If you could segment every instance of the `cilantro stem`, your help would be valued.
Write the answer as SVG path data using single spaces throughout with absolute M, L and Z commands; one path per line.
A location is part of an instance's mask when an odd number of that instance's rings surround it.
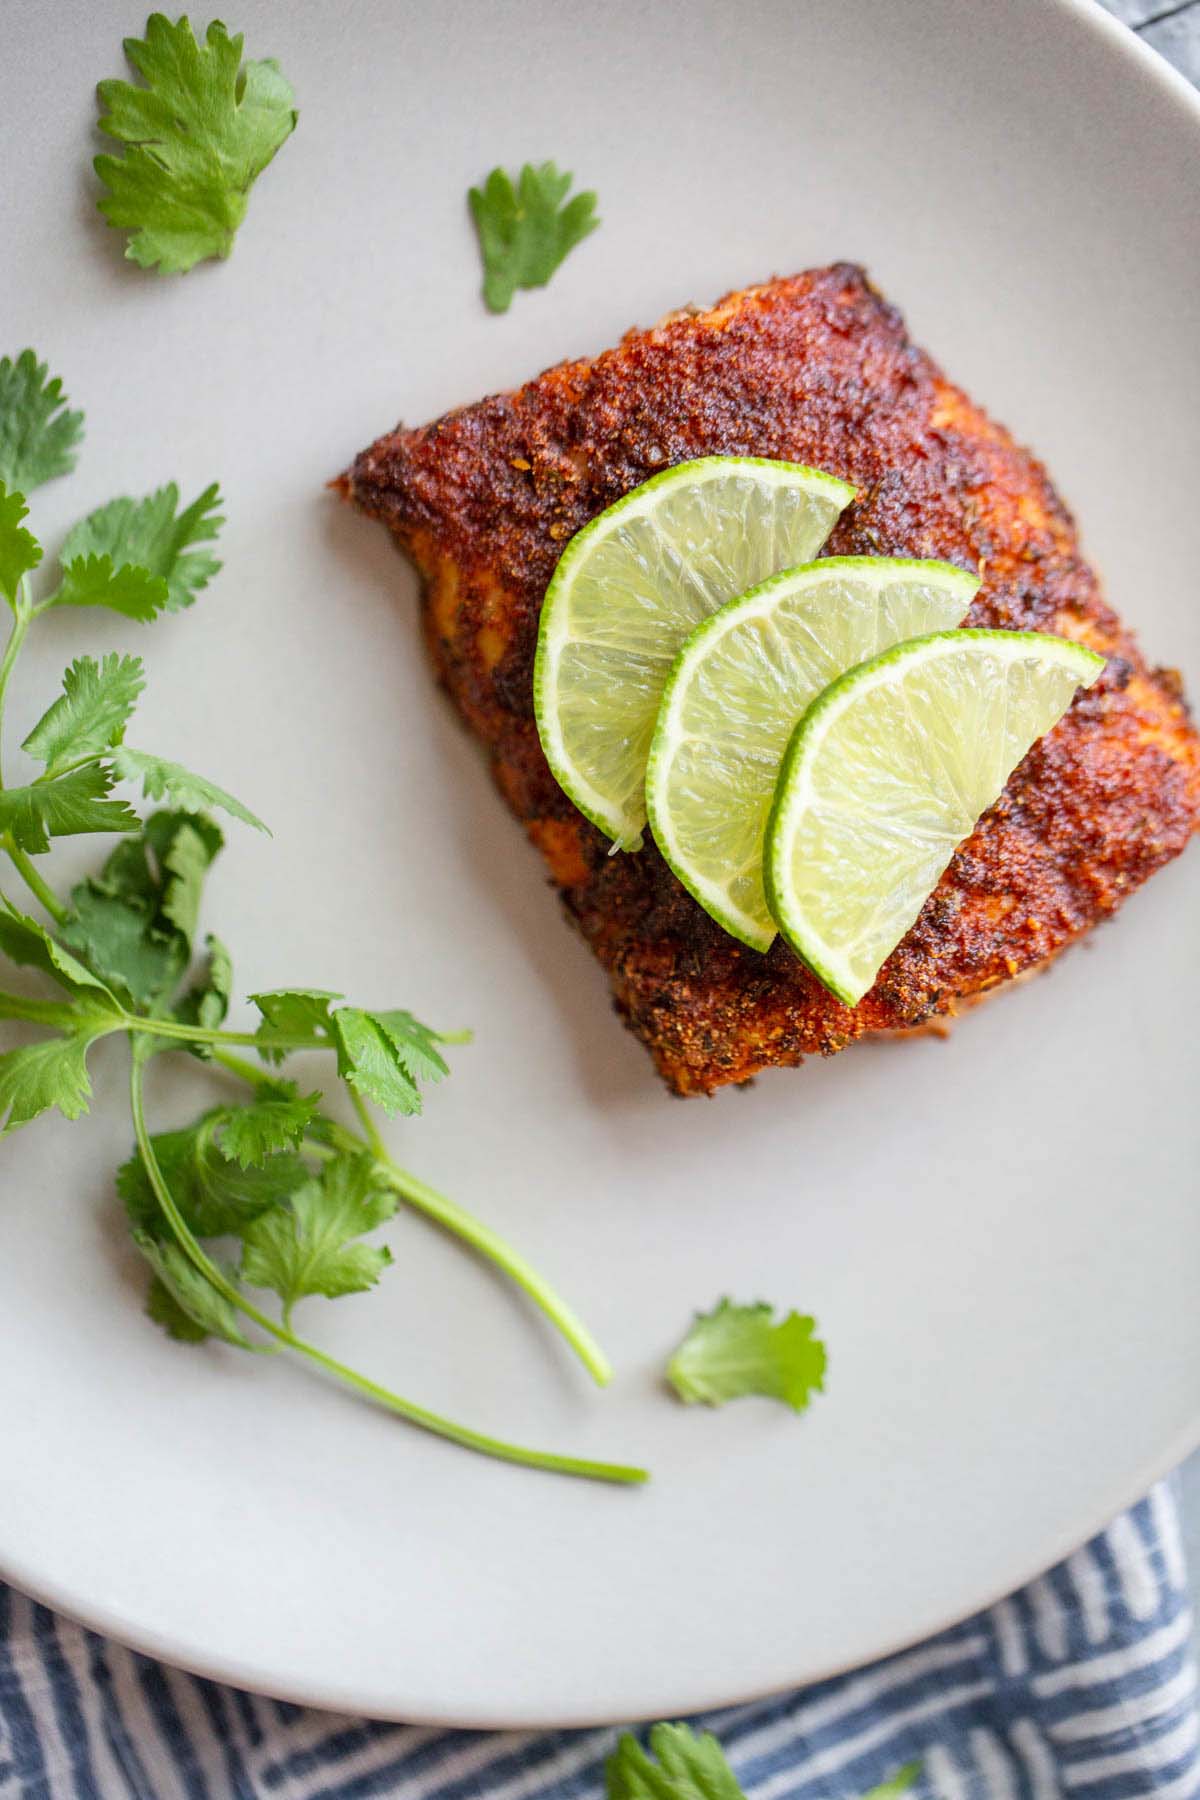
M 0 1018 L 18 1019 L 68 1029 L 76 1027 L 79 1021 L 78 1012 L 69 1004 L 42 1001 L 0 992 Z
M 391 1161 L 386 1146 L 377 1128 L 363 1097 L 352 1083 L 346 1081 L 345 1085 L 352 1105 L 362 1125 L 365 1137 L 372 1152 L 378 1162 L 386 1166 Z
M 171 1019 L 156 1017 L 146 1017 L 125 1012 L 124 1024 L 130 1030 L 213 1046 L 226 1045 L 259 1048 L 262 1040 L 254 1033 L 225 1031 L 191 1026 Z M 271 1042 L 272 1049 L 321 1049 L 326 1046 L 314 1043 L 310 1037 L 298 1038 L 291 1041 L 273 1036 Z M 255 1071 L 259 1080 L 270 1078 Z
M 54 782 L 85 767 L 99 766 L 101 758 L 93 752 L 63 764 L 53 765 L 34 778 L 32 786 L 36 787 Z
M 391 1185 L 408 1204 L 425 1214 L 499 1267 L 526 1293 L 565 1338 L 599 1387 L 607 1386 L 613 1376 L 610 1362 L 586 1326 L 523 1257 L 483 1222 L 408 1171 L 397 1165 L 389 1156 L 378 1160 Z
M 17 586 L 14 622 L 0 664 L 0 719 L 2 716 L 8 682 L 33 618 L 33 610 L 29 599 L 27 579 L 23 576 Z M 0 776 L 0 790 L 4 786 Z
M 60 927 L 69 920 L 69 912 L 42 877 L 27 854 L 12 842 L 11 837 L 4 838 L 4 847 L 15 869 L 44 908 Z
M 351 1099 L 375 1159 L 391 1185 L 402 1198 L 500 1267 L 534 1302 L 557 1327 L 599 1386 L 606 1386 L 612 1378 L 612 1367 L 588 1329 L 523 1258 L 489 1227 L 460 1206 L 397 1164 L 389 1153 L 360 1094 L 347 1083 Z
M 260 1311 L 213 1263 L 196 1240 L 180 1212 L 159 1165 L 146 1123 L 144 1107 L 144 1066 L 150 1051 L 145 1041 L 132 1040 L 129 1096 L 135 1136 L 146 1175 L 180 1249 L 210 1284 L 244 1316 L 277 1341 L 318 1366 L 340 1382 L 422 1429 L 472 1450 L 502 1460 L 555 1473 L 622 1484 L 639 1484 L 648 1479 L 648 1471 L 636 1467 L 568 1457 L 518 1446 L 466 1427 L 405 1399 L 331 1357 Z
M 0 728 L 2 724 L 8 683 L 36 611 L 29 598 L 27 578 L 22 577 L 17 589 L 14 622 L 0 662 Z M 6 833 L 2 844 L 17 871 L 50 915 L 61 925 L 67 920 L 68 913 L 38 872 L 25 852 Z M 0 792 L 4 786 L 3 773 L 0 765 Z
M 258 1088 L 271 1082 L 272 1075 L 244 1058 L 218 1047 L 213 1049 L 213 1060 L 240 1079 Z
M 399 1165 L 391 1156 L 363 1098 L 347 1083 L 350 1098 L 363 1127 L 366 1144 L 389 1184 L 402 1199 L 497 1266 L 522 1289 L 562 1335 L 599 1386 L 606 1386 L 612 1378 L 612 1367 L 600 1346 L 573 1310 L 513 1247 L 476 1217 Z M 214 1059 L 237 1077 L 257 1086 L 271 1079 L 248 1060 L 215 1048 Z M 352 1149 L 363 1149 L 363 1143 L 342 1128 L 338 1129 Z

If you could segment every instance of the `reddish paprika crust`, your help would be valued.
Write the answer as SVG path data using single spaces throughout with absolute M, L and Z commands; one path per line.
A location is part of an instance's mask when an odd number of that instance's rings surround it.
M 390 528 L 424 576 L 424 626 L 436 667 L 467 722 L 490 748 L 498 786 L 546 858 L 568 910 L 610 974 L 618 1009 L 678 1094 L 704 1093 L 814 1052 L 831 1054 L 865 1032 L 915 1028 L 1050 958 L 1104 916 L 1183 847 L 1200 822 L 1200 746 L 1174 673 L 1149 669 L 1080 554 L 1072 521 L 1040 465 L 944 378 L 858 269 L 843 264 L 731 294 L 710 311 L 678 313 L 593 360 L 561 364 L 519 390 L 379 439 L 338 482 L 341 492 Z M 596 513 L 663 466 L 708 453 L 744 453 L 803 462 L 851 480 L 861 491 L 826 546 L 830 552 L 938 556 L 982 573 L 970 625 L 1044 630 L 1083 639 L 1110 659 L 1099 681 L 1028 756 L 953 862 L 869 995 L 853 1010 L 831 997 L 779 940 L 765 958 L 725 935 L 680 886 L 654 849 L 610 857 L 606 840 L 577 813 L 548 772 L 533 720 L 530 677 L 543 592 L 565 542 Z

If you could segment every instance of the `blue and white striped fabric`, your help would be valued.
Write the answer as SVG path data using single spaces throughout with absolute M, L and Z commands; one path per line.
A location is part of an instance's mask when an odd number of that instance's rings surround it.
M 861 1794 L 911 1758 L 921 1758 L 920 1800 L 1200 1800 L 1200 1738 L 1187 1585 L 1173 1494 L 1164 1486 L 1072 1557 L 1017 1595 L 918 1648 L 809 1690 L 712 1714 L 702 1721 L 720 1736 L 749 1800 L 837 1800 Z M 100 1639 L 0 1585 L 0 1797 L 10 1800 L 235 1800 L 599 1800 L 613 1730 L 532 1734 L 455 1733 L 363 1721 L 272 1702 L 180 1673 Z

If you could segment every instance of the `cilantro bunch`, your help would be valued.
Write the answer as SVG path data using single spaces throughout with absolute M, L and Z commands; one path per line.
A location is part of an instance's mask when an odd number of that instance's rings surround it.
M 420 1113 L 423 1085 L 449 1074 L 444 1050 L 468 1035 L 435 1031 L 404 1010 L 360 1008 L 327 991 L 300 987 L 251 995 L 259 1020 L 251 1032 L 223 1029 L 234 986 L 231 953 L 216 935 L 199 936 L 204 883 L 224 841 L 214 811 L 266 830 L 241 801 L 178 763 L 125 742 L 146 675 L 138 655 L 78 656 L 22 747 L 37 772 L 13 784 L 0 766 L 0 852 L 46 918 L 33 917 L 0 888 L 0 956 L 47 978 L 45 996 L 0 991 L 0 1017 L 36 1028 L 38 1036 L 0 1054 L 0 1137 L 54 1109 L 72 1121 L 89 1110 L 89 1055 L 107 1037 L 125 1040 L 135 1151 L 116 1176 L 134 1242 L 149 1268 L 147 1311 L 174 1339 L 193 1343 L 215 1338 L 248 1351 L 283 1347 L 414 1424 L 480 1452 L 538 1468 L 624 1483 L 645 1480 L 641 1469 L 574 1459 L 505 1443 L 430 1412 L 332 1358 L 294 1330 L 294 1308 L 313 1296 L 336 1298 L 374 1287 L 392 1258 L 370 1235 L 407 1202 L 494 1262 L 545 1311 L 599 1383 L 609 1379 L 608 1363 L 584 1327 L 534 1270 L 489 1228 L 393 1162 L 371 1108 L 393 1115 Z M 31 581 L 44 552 L 26 524 L 29 492 L 73 467 L 84 422 L 31 351 L 0 361 L 0 593 L 12 619 L 0 666 L 0 718 L 24 642 L 40 617 L 55 608 L 102 606 L 138 623 L 188 607 L 220 567 L 211 549 L 222 522 L 215 484 L 185 507 L 174 484 L 141 499 L 118 498 L 75 525 L 64 542 L 57 572 L 37 599 Z M 156 1057 L 174 1053 L 197 1057 L 245 1089 L 237 1101 L 219 1100 L 184 1130 L 152 1133 L 146 1117 L 146 1077 Z M 60 895 L 42 872 L 54 839 L 90 833 L 119 835 L 98 871 Z M 355 1127 L 279 1070 L 298 1051 L 332 1057 Z M 128 790 L 160 806 L 143 817 Z

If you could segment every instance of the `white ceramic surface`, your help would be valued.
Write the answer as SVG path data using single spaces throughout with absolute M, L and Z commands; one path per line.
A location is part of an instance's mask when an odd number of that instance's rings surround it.
M 301 126 L 257 187 L 233 260 L 165 281 L 138 272 L 94 212 L 92 90 L 143 15 L 112 0 L 16 0 L 4 13 L 1 348 L 36 343 L 89 416 L 80 470 L 36 495 L 35 520 L 51 538 L 90 504 L 176 476 L 190 493 L 218 474 L 229 497 L 224 572 L 191 613 L 143 631 L 100 615 L 53 619 L 11 709 L 22 735 L 72 652 L 131 644 L 146 653 L 153 679 L 136 740 L 187 760 L 241 793 L 274 824 L 274 842 L 239 832 L 212 884 L 209 919 L 235 946 L 242 991 L 300 980 L 477 1029 L 423 1118 L 390 1133 L 402 1157 L 509 1233 L 576 1298 L 621 1370 L 609 1394 L 596 1394 L 518 1298 L 416 1219 L 394 1225 L 398 1265 L 374 1296 L 309 1310 L 318 1341 L 425 1402 L 528 1441 L 652 1463 L 646 1492 L 611 1491 L 490 1465 L 397 1425 L 287 1363 L 171 1347 L 142 1318 L 110 1179 L 127 1146 L 120 1049 L 99 1055 L 93 1119 L 37 1124 L 0 1150 L 0 1567 L 12 1580 L 121 1639 L 256 1688 L 375 1714 L 487 1724 L 658 1717 L 803 1681 L 874 1656 L 967 1613 L 1068 1550 L 1200 1438 L 1200 1208 L 1196 1208 L 1200 854 L 1172 866 L 1048 978 L 988 1005 L 943 1041 L 867 1047 L 702 1104 L 672 1102 L 610 1012 L 605 987 L 430 677 L 415 625 L 413 580 L 382 534 L 325 496 L 321 484 L 398 415 L 415 422 L 735 285 L 844 256 L 863 261 L 945 366 L 1041 452 L 1080 518 L 1086 543 L 1153 657 L 1179 664 L 1200 692 L 1194 532 L 1200 457 L 1198 100 L 1100 11 L 1062 0 L 851 0 L 608 4 L 239 0 L 230 17 L 296 84 Z M 658 1374 L 690 1311 L 726 1292 L 814 1309 L 832 1348 L 828 1393 L 802 1421 L 757 1401 L 712 1414 L 669 1402 Z M 604 223 L 544 290 L 485 313 L 464 190 L 492 165 L 548 155 L 600 190 Z M 179 1119 L 211 1090 L 200 1069 L 152 1082 L 156 1121 Z

